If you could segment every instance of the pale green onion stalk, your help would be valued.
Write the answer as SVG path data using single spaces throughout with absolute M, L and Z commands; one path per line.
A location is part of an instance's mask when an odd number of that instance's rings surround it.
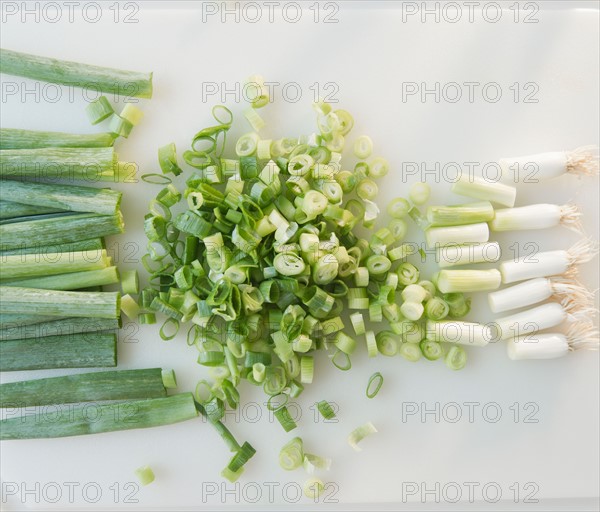
M 598 158 L 598 146 L 581 146 L 571 151 L 550 152 L 509 158 L 503 158 L 499 160 L 503 179 L 515 182 L 523 182 L 528 183 L 541 181 L 554 178 L 566 174 L 582 176 L 597 176 L 599 167 Z
M 423 182 L 415 182 L 410 188 L 409 197 L 413 204 L 420 205 L 424 204 L 428 201 L 430 196 L 431 190 L 428 184 Z
M 480 223 L 476 224 L 470 224 L 459 226 L 431 227 L 425 230 L 426 241 L 429 248 L 434 248 L 443 246 L 472 243 L 481 243 L 489 241 L 489 229 L 487 223 Z
M 81 147 L 85 148 L 94 147 L 108 147 L 113 146 L 115 139 L 111 134 L 107 133 L 83 134 L 75 134 L 60 132 L 39 131 L 8 128 L 0 128 L 0 149 L 27 149 L 42 148 L 65 147 Z
M 407 319 L 413 321 L 420 319 L 424 312 L 424 305 L 420 302 L 404 302 L 400 307 L 400 311 L 403 316 Z
M 508 284 L 523 280 L 556 275 L 562 275 L 566 277 L 571 277 L 577 272 L 576 265 L 590 261 L 598 254 L 598 243 L 590 239 L 585 239 L 578 242 L 568 250 L 561 250 L 542 252 L 522 257 L 516 260 L 511 260 L 505 261 L 500 264 L 499 269 L 502 275 L 502 283 Z
M 512 208 L 514 206 L 516 198 L 516 188 L 505 184 L 486 180 L 485 178 L 466 175 L 462 175 L 452 186 L 452 191 L 457 194 L 469 197 L 483 201 L 488 201 Z
M 495 320 L 495 325 L 499 339 L 508 339 L 538 332 L 538 331 L 557 326 L 567 320 L 571 322 L 577 319 L 580 315 L 573 315 L 567 312 L 563 306 L 555 302 L 551 302 L 511 315 L 500 318 Z
M 476 323 L 457 321 L 436 321 L 428 320 L 426 327 L 426 338 L 432 341 L 451 343 L 462 345 L 470 345 L 483 347 L 495 339 L 491 326 Z
M 362 451 L 362 448 L 357 444 L 365 438 L 372 434 L 377 432 L 377 430 L 371 422 L 368 422 L 363 425 L 359 427 L 352 431 L 348 437 L 348 442 L 352 448 L 356 451 Z
M 69 414 L 60 415 L 56 421 L 39 423 L 39 416 L 29 414 L 0 421 L 0 440 L 62 437 L 141 428 L 146 428 L 176 423 L 194 418 L 198 415 L 191 392 L 161 398 L 121 402 L 96 406 L 97 415 L 92 417 L 87 406 L 78 406 L 70 410 Z M 123 421 L 123 407 L 128 409 L 127 421 Z
M 528 306 L 550 299 L 558 300 L 567 311 L 592 311 L 594 303 L 594 293 L 588 290 L 574 279 L 558 277 L 532 279 L 498 291 L 490 293 L 487 298 L 492 312 L 498 313 Z
M 142 98 L 152 98 L 152 73 L 148 74 L 102 67 L 28 54 L 0 48 L 0 72 L 53 83 L 89 88 L 102 92 Z
M 440 270 L 437 282 L 438 289 L 443 293 L 466 292 L 473 292 L 494 290 L 500 287 L 502 280 L 501 272 L 496 269 L 482 270 Z
M 561 225 L 579 233 L 582 233 L 581 216 L 581 211 L 576 205 L 570 204 L 566 204 L 561 206 L 552 204 L 536 204 L 517 208 L 502 209 L 496 210 L 494 219 L 489 224 L 491 231 L 509 231 L 532 230 L 551 228 Z
M 592 350 L 597 351 L 599 348 L 599 334 L 597 329 L 590 323 L 574 323 L 568 330 L 566 334 L 558 333 L 539 333 L 513 338 L 507 342 L 507 350 L 508 356 L 512 360 L 551 359 L 565 356 L 567 353 L 582 350 Z
M 452 245 L 444 247 L 438 247 L 436 256 L 439 267 L 444 268 L 462 265 L 478 263 L 490 263 L 497 262 L 501 256 L 501 250 L 498 242 L 487 242 L 464 245 Z
M 307 474 L 314 474 L 315 470 L 319 469 L 322 470 L 329 471 L 331 467 L 332 461 L 331 459 L 311 454 L 305 454 L 303 462 L 303 467 Z
M 442 226 L 458 226 L 468 224 L 473 224 L 490 221 L 494 218 L 495 214 L 492 204 L 488 201 L 455 205 L 429 206 L 427 209 L 427 218 L 431 226 L 435 227 Z

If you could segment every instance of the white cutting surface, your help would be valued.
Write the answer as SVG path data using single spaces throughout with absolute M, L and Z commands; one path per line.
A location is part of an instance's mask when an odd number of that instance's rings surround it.
M 392 171 L 381 183 L 380 204 L 406 191 L 417 175 L 402 181 L 402 163 L 492 162 L 501 157 L 564 149 L 598 142 L 598 13 L 596 3 L 538 3 L 537 24 L 514 23 L 514 11 L 505 10 L 499 23 L 486 22 L 477 10 L 471 24 L 464 4 L 461 22 L 449 24 L 450 10 L 436 23 L 431 14 L 423 24 L 416 15 L 403 22 L 401 8 L 392 2 L 379 4 L 339 3 L 338 24 L 315 23 L 308 9 L 297 24 L 287 23 L 277 11 L 271 24 L 264 3 L 263 21 L 256 24 L 211 16 L 203 23 L 200 5 L 152 2 L 133 14 L 138 23 L 115 23 L 107 2 L 100 22 L 90 23 L 76 10 L 70 23 L 65 5 L 61 22 L 49 23 L 50 11 L 37 20 L 30 14 L 22 24 L 21 13 L 3 18 L 1 44 L 6 48 L 110 66 L 154 71 L 155 97 L 141 104 L 147 117 L 128 140 L 117 144 L 121 159 L 137 161 L 142 173 L 157 171 L 156 148 L 172 140 L 183 149 L 197 130 L 211 123 L 210 106 L 221 101 L 218 94 L 202 100 L 203 82 L 217 82 L 220 92 L 256 72 L 279 84 L 298 82 L 304 95 L 297 103 L 282 100 L 281 87 L 275 93 L 276 103 L 263 111 L 268 124 L 265 138 L 312 132 L 311 84 L 335 83 L 334 97 L 356 117 L 355 134 L 370 133 L 377 152 L 390 160 Z M 598 353 L 578 353 L 557 361 L 510 362 L 501 343 L 479 350 L 469 349 L 469 364 L 462 372 L 452 373 L 441 362 L 410 364 L 399 358 L 369 360 L 361 349 L 351 372 L 339 372 L 323 356 L 316 361 L 316 384 L 309 387 L 298 403 L 302 415 L 297 431 L 310 451 L 334 458 L 332 471 L 321 476 L 330 485 L 319 506 L 326 508 L 466 508 L 472 492 L 473 508 L 550 509 L 597 506 L 599 491 Z M 242 390 L 245 405 L 238 416 L 230 415 L 226 423 L 239 439 L 251 441 L 258 451 L 237 486 L 223 483 L 218 474 L 230 455 L 214 431 L 200 420 L 161 428 L 61 439 L 1 443 L 2 509 L 194 509 L 318 506 L 303 498 L 294 505 L 303 471 L 285 472 L 277 466 L 278 449 L 291 437 L 269 418 L 257 388 Z M 66 89 L 55 102 L 55 90 L 41 88 L 23 98 L 20 94 L 35 87 L 33 82 L 2 75 L 2 126 L 91 133 L 83 109 L 86 102 L 78 90 L 71 99 Z M 157 326 L 129 326 L 121 333 L 118 368 L 174 367 L 182 390 L 190 390 L 205 373 L 181 336 L 170 342 L 160 341 Z M 586 230 L 598 237 L 598 179 L 565 178 L 519 189 L 517 204 L 576 201 L 584 209 Z M 109 245 L 121 268 L 139 268 L 144 245 L 142 221 L 148 201 L 158 189 L 142 182 L 122 187 L 127 234 L 113 239 Z M 496 104 L 484 100 L 478 87 L 473 102 L 420 101 L 418 94 L 402 102 L 402 82 L 433 83 L 497 82 L 504 96 Z M 533 242 L 542 250 L 566 248 L 578 239 L 576 234 L 559 229 L 498 237 L 508 258 L 511 244 Z M 350 430 L 370 419 L 380 432 L 365 442 L 363 453 L 354 453 L 344 441 Z M 311 404 L 323 398 L 339 404 L 338 423 L 315 422 Z M 429 176 L 434 204 L 465 201 L 449 192 L 449 184 Z M 363 396 L 367 379 L 375 370 L 384 373 L 385 385 L 374 401 Z M 135 487 L 134 468 L 147 464 L 155 469 L 156 483 L 140 490 Z M 471 320 L 491 320 L 484 296 L 475 296 Z M 591 288 L 598 288 L 597 260 L 582 267 L 582 280 Z M 2 382 L 63 374 L 64 370 L 2 375 Z M 225 98 L 237 117 L 233 138 L 247 129 L 234 95 Z M 536 103 L 523 103 L 523 95 L 529 82 L 537 84 Z M 421 418 L 420 413 L 437 405 L 441 414 Z M 521 90 L 521 100 L 514 102 L 514 82 Z M 458 486 L 462 502 L 452 506 Z M 421 240 L 416 230 L 411 230 L 410 239 Z M 204 9 L 224 8 L 219 1 Z M 474 409 L 473 421 L 469 421 L 469 402 Z M 541 503 L 524 503 L 527 495 Z M 322 5 L 320 16 L 333 12 Z M 501 502 L 491 505 L 500 489 Z M 527 412 L 536 422 L 524 422 Z M 121 5 L 122 16 L 132 9 Z M 420 412 L 406 416 L 412 406 Z

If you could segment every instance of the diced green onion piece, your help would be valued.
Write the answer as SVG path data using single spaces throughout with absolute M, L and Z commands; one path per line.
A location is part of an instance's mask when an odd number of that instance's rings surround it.
M 295 437 L 283 446 L 279 454 L 279 463 L 282 469 L 289 471 L 299 468 L 303 463 L 304 458 L 303 443 L 301 437 Z
M 416 205 L 421 205 L 425 203 L 429 200 L 430 192 L 430 188 L 428 184 L 423 182 L 416 182 L 411 186 L 409 194 L 410 200 Z
M 133 124 L 132 124 L 127 120 L 123 118 L 116 114 L 113 114 L 110 119 L 109 128 L 109 132 L 116 137 L 121 137 L 128 138 L 133 128 Z
M 462 369 L 466 365 L 467 357 L 465 350 L 460 346 L 452 346 L 446 355 L 445 359 L 445 363 L 447 367 L 453 370 L 458 370 Z
M 155 475 L 152 469 L 148 466 L 143 466 L 136 469 L 135 473 L 141 485 L 145 486 L 151 483 L 155 480 Z
M 288 432 L 296 428 L 298 426 L 291 417 L 287 408 L 287 407 L 283 406 L 275 411 L 274 414 L 275 418 L 279 421 L 285 431 Z
M 315 469 L 321 469 L 329 471 L 331 466 L 331 459 L 322 457 L 308 453 L 304 455 L 303 464 L 305 471 L 309 474 L 314 474 Z
M 348 437 L 348 442 L 352 448 L 356 451 L 363 451 L 357 444 L 361 441 L 366 437 L 372 434 L 377 432 L 377 430 L 371 422 L 367 422 L 367 423 L 359 427 L 352 431 Z
M 176 151 L 175 143 L 171 143 L 159 148 L 158 153 L 159 164 L 164 175 L 165 174 L 173 173 L 176 176 L 182 173 L 182 171 L 177 162 Z
M 129 295 L 125 295 L 121 297 L 121 310 L 129 319 L 135 320 L 140 312 L 140 308 L 136 301 Z
M 445 300 L 449 307 L 449 318 L 461 318 L 465 316 L 470 312 L 471 306 L 471 299 L 464 296 L 463 293 L 447 293 L 443 295 L 443 299 Z
M 384 379 L 380 372 L 375 372 L 377 373 L 372 374 L 368 382 L 366 393 L 367 398 L 371 399 L 375 397 L 380 390 L 383 384 Z
M 378 192 L 378 188 L 377 184 L 373 181 L 369 179 L 362 179 L 358 184 L 356 188 L 356 192 L 358 196 L 362 199 L 373 200 L 377 196 Z
M 303 491 L 304 495 L 308 498 L 316 501 L 325 489 L 325 485 L 320 479 L 316 478 L 310 478 L 304 483 L 303 487 Z
M 324 400 L 321 401 L 317 403 L 317 407 L 320 413 L 323 417 L 324 418 L 328 420 L 336 417 L 334 410 L 328 402 Z
M 427 295 L 427 291 L 423 288 L 417 284 L 410 284 L 403 289 L 401 293 L 402 299 L 405 301 L 416 302 L 421 303 L 426 300 Z
M 370 137 L 364 135 L 357 138 L 354 143 L 353 149 L 354 155 L 358 158 L 363 160 L 367 158 L 371 155 L 373 147 L 373 143 Z
M 422 352 L 425 358 L 429 360 L 437 360 L 443 356 L 443 350 L 441 346 L 438 342 L 430 340 L 422 340 L 419 345 Z
M 414 362 L 418 361 L 421 357 L 422 353 L 419 345 L 412 343 L 404 342 L 400 347 L 399 352 L 402 357 L 410 362 Z
M 419 279 L 419 270 L 415 266 L 407 262 L 405 262 L 400 264 L 396 271 L 399 278 L 399 284 L 402 286 L 407 286 L 411 284 L 415 284 Z
M 308 384 L 312 383 L 314 374 L 314 360 L 312 356 L 302 356 L 300 359 L 300 366 L 301 370 L 300 375 L 300 382 L 303 384 Z
M 124 294 L 135 294 L 139 293 L 139 278 L 137 270 L 125 270 L 121 272 L 121 287 Z
M 365 333 L 365 327 L 363 315 L 358 311 L 350 314 L 350 320 L 352 324 L 354 331 L 356 335 L 360 335 Z
M 397 219 L 401 219 L 407 216 L 409 211 L 411 207 L 409 202 L 403 198 L 396 198 L 391 201 L 388 205 L 387 209 L 388 213 L 392 218 Z
M 86 107 L 86 113 L 92 125 L 95 125 L 106 119 L 111 116 L 115 112 L 108 100 L 105 96 L 100 96 L 99 98 L 89 103 Z
M 126 120 L 133 126 L 137 126 L 140 122 L 144 115 L 143 111 L 133 104 L 131 103 L 126 103 L 120 114 L 120 117 Z
M 433 297 L 426 301 L 425 306 L 425 314 L 427 318 L 431 320 L 438 321 L 443 319 L 449 315 L 450 309 L 448 303 L 439 297 Z
M 378 352 L 385 356 L 391 357 L 397 354 L 398 348 L 399 343 L 397 337 L 393 332 L 384 330 L 377 333 L 376 336 L 376 343 Z

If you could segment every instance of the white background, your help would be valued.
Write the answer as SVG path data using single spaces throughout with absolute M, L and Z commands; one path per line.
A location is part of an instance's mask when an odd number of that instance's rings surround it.
M 487 21 L 478 9 L 471 23 L 466 5 L 459 2 L 461 21 L 450 23 L 456 12 L 438 10 L 439 20 L 405 4 L 338 2 L 339 12 L 321 4 L 317 24 L 307 2 L 300 22 L 291 24 L 276 10 L 273 24 L 263 3 L 261 22 L 249 23 L 250 10 L 220 19 L 223 1 L 202 6 L 191 2 L 134 4 L 117 8 L 108 1 L 99 21 L 93 24 L 76 9 L 72 23 L 62 3 L 62 20 L 52 24 L 53 12 L 24 18 L 21 2 L 4 2 L 17 5 L 17 14 L 3 17 L 1 43 L 4 48 L 108 66 L 154 72 L 154 98 L 140 103 L 146 118 L 127 141 L 118 142 L 119 158 L 137 162 L 142 173 L 157 172 L 156 148 L 172 141 L 183 151 L 196 131 L 212 123 L 210 108 L 252 72 L 278 83 L 273 104 L 260 111 L 268 123 L 263 137 L 293 136 L 314 131 L 311 104 L 316 82 L 323 95 L 334 90 L 339 107 L 352 111 L 356 121 L 354 135 L 369 133 L 375 144 L 375 153 L 389 159 L 392 170 L 380 183 L 380 204 L 403 194 L 419 176 L 402 176 L 403 163 L 488 163 L 501 157 L 565 149 L 598 142 L 598 3 L 522 3 L 518 24 L 508 1 L 499 22 Z M 278 449 L 295 434 L 303 438 L 308 451 L 334 458 L 332 470 L 321 476 L 329 485 L 322 508 L 464 509 L 469 503 L 468 482 L 474 482 L 474 509 L 598 508 L 598 354 L 577 353 L 556 361 L 510 362 L 502 344 L 470 349 L 468 367 L 454 374 L 440 362 L 410 364 L 399 357 L 368 359 L 362 346 L 349 373 L 336 370 L 324 354 L 316 360 L 315 381 L 299 399 L 302 414 L 298 429 L 287 435 L 261 405 L 261 420 L 252 422 L 257 409 L 249 406 L 225 421 L 239 440 L 247 440 L 258 450 L 237 487 L 223 482 L 219 474 L 231 455 L 213 430 L 200 420 L 168 427 L 73 438 L 2 443 L 1 478 L 4 486 L 16 483 L 18 494 L 4 497 L 3 510 L 56 508 L 159 509 L 289 506 L 305 476 L 301 470 L 287 474 L 277 464 Z M 66 88 L 56 103 L 53 90 L 35 87 L 34 82 L 2 75 L 2 127 L 92 132 L 83 110 L 87 101 L 78 89 L 71 98 Z M 119 368 L 163 367 L 176 369 L 181 390 L 191 390 L 205 374 L 182 336 L 168 343 L 160 340 L 157 326 L 127 326 L 120 339 Z M 584 211 L 586 231 L 598 237 L 598 179 L 565 177 L 553 181 L 519 188 L 517 204 L 578 202 Z M 141 225 L 148 201 L 160 188 L 141 183 L 121 185 L 127 232 L 108 243 L 121 268 L 139 268 L 145 244 Z M 542 250 L 568 248 L 579 236 L 558 227 L 549 231 L 498 236 L 507 259 L 514 255 L 509 246 L 533 241 Z M 156 483 L 132 493 L 136 503 L 124 503 L 135 468 L 148 463 L 156 472 Z M 354 453 L 344 439 L 352 429 L 370 419 L 380 432 L 365 441 L 363 453 Z M 315 422 L 311 404 L 324 398 L 339 405 L 338 423 Z M 450 192 L 450 183 L 429 175 L 433 204 L 465 202 Z M 494 103 L 482 96 L 481 85 L 470 103 L 465 82 L 498 83 L 503 97 Z M 376 400 L 367 400 L 363 391 L 372 372 L 381 371 L 386 381 Z M 434 95 L 402 97 L 408 82 L 447 92 L 436 103 Z M 232 139 L 248 129 L 234 93 L 224 99 L 237 117 Z M 476 295 L 470 319 L 485 322 L 492 318 L 483 295 Z M 592 289 L 598 288 L 597 260 L 582 267 L 581 280 Z M 2 381 L 66 374 L 67 370 L 4 374 Z M 283 84 L 298 82 L 303 97 L 296 103 L 282 96 Z M 439 407 L 440 417 L 402 414 L 413 402 L 419 409 Z M 263 403 L 260 390 L 243 387 L 243 402 Z M 451 104 L 455 91 L 443 86 L 451 82 L 460 83 L 464 98 Z M 202 98 L 208 82 L 218 84 L 219 94 Z M 452 423 L 452 402 L 458 403 L 463 418 Z M 456 485 L 462 490 L 462 503 L 452 506 Z M 522 95 L 533 88 L 535 103 L 524 103 Z M 52 481 L 63 491 L 62 499 L 52 505 L 55 490 Z M 488 502 L 500 488 L 503 500 L 494 506 Z M 476 402 L 473 421 L 469 422 L 467 402 Z M 75 482 L 73 504 L 69 501 L 67 482 Z M 536 423 L 523 422 L 526 412 L 535 412 Z M 103 494 L 97 504 L 89 503 L 98 487 Z M 317 507 L 303 497 L 295 507 Z M 439 496 L 420 492 L 439 485 Z M 522 502 L 531 491 L 539 504 Z M 413 481 L 419 492 L 403 496 Z M 408 238 L 421 241 L 421 235 L 412 228 Z M 425 274 L 436 266 L 419 264 Z M 249 505 L 259 490 L 259 505 Z M 339 22 L 322 23 L 326 14 Z M 515 102 L 514 83 L 522 94 Z M 523 23 L 526 14 L 538 23 Z M 503 416 L 493 423 L 497 409 Z

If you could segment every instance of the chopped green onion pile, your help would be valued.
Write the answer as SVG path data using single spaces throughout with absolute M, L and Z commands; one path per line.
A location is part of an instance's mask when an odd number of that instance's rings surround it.
M 214 124 L 197 132 L 179 158 L 173 142 L 158 149 L 159 165 L 165 176 L 178 179 L 161 189 L 151 202 L 144 224 L 149 250 L 142 260 L 151 280 L 141 292 L 140 319 L 145 322 L 156 313 L 166 318 L 159 334 L 165 340 L 171 339 L 185 326 L 188 344 L 196 348 L 198 363 L 208 368 L 212 379 L 199 382 L 195 398 L 213 423 L 222 420 L 226 408 L 238 408 L 242 381 L 262 387 L 268 398 L 268 406 L 286 432 L 297 428 L 285 405 L 289 398 L 298 396 L 305 385 L 317 380 L 315 358 L 324 351 L 339 370 L 347 370 L 360 345 L 366 346 L 369 356 L 400 354 L 411 362 L 423 355 L 430 360 L 441 359 L 447 349 L 436 341 L 426 339 L 425 320 L 462 317 L 469 311 L 467 298 L 462 300 L 463 308 L 451 307 L 430 281 L 421 287 L 419 270 L 405 259 L 413 253 L 403 241 L 407 228 L 404 216 L 428 220 L 413 206 L 427 201 L 430 191 L 424 183 L 411 189 L 410 199 L 395 199 L 387 208 L 394 219 L 389 227 L 373 228 L 380 211 L 375 202 L 379 180 L 387 174 L 390 166 L 384 158 L 373 155 L 373 142 L 367 135 L 357 138 L 353 147 L 357 162 L 342 161 L 342 151 L 354 121 L 345 110 L 333 110 L 326 102 L 315 102 L 318 132 L 296 138 L 264 139 L 259 133 L 265 124 L 255 109 L 266 103 L 261 100 L 244 113 L 252 129 L 235 142 L 235 154 L 226 153 L 226 139 L 233 122 L 233 113 L 224 106 L 213 107 Z M 366 393 L 370 398 L 378 393 L 384 378 L 376 373 Z M 325 419 L 335 415 L 331 406 L 323 400 L 317 407 Z M 242 467 L 228 467 L 224 476 L 235 481 Z M 250 78 L 258 86 L 255 98 L 262 98 L 260 76 Z M 367 331 L 365 322 L 382 325 Z

